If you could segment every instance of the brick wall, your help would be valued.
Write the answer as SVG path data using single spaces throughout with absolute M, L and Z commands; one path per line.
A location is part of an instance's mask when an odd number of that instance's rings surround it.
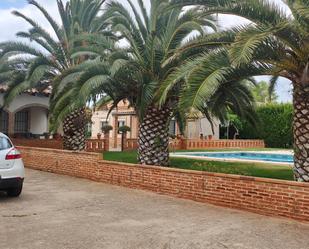
M 37 147 L 46 148 L 57 149 L 61 149 L 63 148 L 63 144 L 62 140 L 50 139 L 29 139 L 17 138 L 13 138 L 11 139 L 14 145 L 19 146 Z
M 263 140 L 242 140 L 238 139 L 234 140 L 227 140 L 223 139 L 217 140 L 195 139 L 186 139 L 182 138 L 180 139 L 176 139 L 170 140 L 169 144 L 170 150 L 187 150 L 204 149 L 208 149 L 231 148 L 265 148 L 265 144 Z M 126 148 L 124 148 L 130 150 L 134 149 L 137 149 L 137 139 L 127 139 L 126 142 Z
M 54 139 L 31 139 L 13 138 L 12 141 L 15 146 L 24 146 L 29 147 L 44 148 L 59 149 L 63 149 L 63 143 L 62 139 L 58 140 Z M 89 152 L 99 152 L 108 151 L 109 149 L 109 144 L 108 139 L 103 138 L 105 139 L 87 139 L 86 142 L 86 151 Z
M 170 141 L 170 148 L 172 151 L 177 150 L 186 150 L 203 149 L 236 148 L 264 148 L 265 144 L 263 140 L 211 140 L 189 139 L 175 139 Z M 23 139 L 13 138 L 12 141 L 17 146 L 22 146 L 44 148 L 63 149 L 63 144 L 62 140 L 48 139 Z M 110 144 L 113 144 L 113 141 L 108 141 L 110 140 L 107 136 L 102 139 L 86 139 L 86 151 L 91 152 L 99 152 L 108 151 Z M 124 150 L 133 150 L 137 149 L 137 139 L 128 139 L 126 138 L 124 142 Z M 121 145 L 121 141 L 118 141 L 117 144 Z
M 20 147 L 22 152 L 25 164 L 30 168 L 62 174 L 90 179 L 96 181 L 132 188 L 146 190 L 166 195 L 233 208 L 245 210 L 266 215 L 275 216 L 286 217 L 300 220 L 309 221 L 309 184 L 278 180 L 212 173 L 166 168 L 136 165 L 99 160 L 100 155 L 93 153 L 78 153 L 55 150 Z
M 22 152 L 22 156 L 24 163 L 26 167 L 38 170 L 77 177 L 89 179 L 94 179 L 94 175 L 98 168 L 98 161 L 103 158 L 102 154 L 87 152 L 77 152 L 43 148 L 26 147 L 18 146 L 18 149 Z
M 238 139 L 232 140 L 227 140 L 223 139 L 219 140 L 212 140 L 192 139 L 181 139 L 181 143 L 176 143 L 176 149 L 192 150 L 197 149 L 206 149 L 227 148 L 265 148 L 265 144 L 263 140 L 242 140 Z

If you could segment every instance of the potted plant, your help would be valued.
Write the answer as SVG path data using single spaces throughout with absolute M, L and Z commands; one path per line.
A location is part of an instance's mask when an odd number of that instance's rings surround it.
M 131 130 L 131 128 L 127 126 L 122 126 L 118 128 L 119 133 L 123 134 L 124 133 L 130 132 Z
M 113 127 L 109 125 L 104 125 L 104 127 L 103 125 L 101 129 L 104 134 L 109 133 L 112 129 L 113 131 Z
M 55 140 L 60 140 L 61 139 L 61 135 L 59 133 L 55 133 L 54 132 L 53 137 Z
M 173 140 L 177 138 L 177 136 L 175 134 L 169 133 L 169 138 Z
M 44 133 L 43 134 L 43 135 L 45 139 L 49 139 L 50 137 L 50 133 L 46 132 Z
M 118 132 L 121 133 L 121 146 L 123 152 L 125 148 L 125 145 L 126 133 L 131 131 L 131 128 L 127 126 L 123 125 L 125 126 L 122 126 L 118 128 Z
M 97 137 L 100 141 L 102 134 L 101 133 L 97 133 Z

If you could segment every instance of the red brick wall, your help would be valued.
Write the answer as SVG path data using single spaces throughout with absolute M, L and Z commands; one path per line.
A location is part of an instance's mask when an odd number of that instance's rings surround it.
M 60 174 L 89 179 L 93 179 L 93 177 L 98 168 L 98 161 L 103 158 L 102 154 L 86 152 L 77 152 L 43 148 L 25 147 L 18 146 L 18 148 L 22 153 L 22 157 L 25 165 L 29 168 Z
M 112 162 L 100 160 L 98 154 L 90 153 L 82 153 L 66 152 L 57 150 L 41 149 L 21 147 L 22 152 L 25 164 L 30 168 L 89 179 L 97 181 L 126 187 L 146 190 L 166 195 L 233 208 L 245 210 L 266 215 L 286 217 L 296 219 L 309 221 L 309 184 L 278 180 L 211 173 L 167 168 L 144 166 Z
M 52 139 L 23 139 L 13 138 L 12 141 L 15 146 L 23 146 L 41 148 L 62 149 L 63 149 L 63 142 L 60 138 L 60 140 Z M 86 142 L 86 151 L 89 152 L 100 152 L 107 151 L 109 150 L 109 146 L 108 139 L 87 139 Z
M 223 139 L 219 140 L 193 139 L 173 139 L 172 141 L 171 139 L 169 144 L 171 150 L 187 150 L 202 149 L 235 148 L 265 148 L 265 144 L 263 140 L 242 140 L 238 139 L 234 140 L 227 140 Z M 126 143 L 126 147 L 125 149 L 131 150 L 133 149 L 137 149 L 137 139 L 127 139 Z
M 191 139 L 184 139 L 179 143 L 175 145 L 177 145 L 176 149 L 194 150 L 195 149 L 206 149 L 227 148 L 265 148 L 265 144 L 263 140 L 238 140 L 240 139 L 232 140 L 227 140 L 223 139 L 219 140 L 211 140 Z
M 20 146 L 37 147 L 46 148 L 57 149 L 61 149 L 63 148 L 63 144 L 62 140 L 48 139 L 33 139 L 11 138 L 12 141 L 15 146 Z

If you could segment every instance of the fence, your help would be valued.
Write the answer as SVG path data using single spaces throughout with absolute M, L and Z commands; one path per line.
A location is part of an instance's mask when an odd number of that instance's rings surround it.
M 86 142 L 86 151 L 89 152 L 99 152 L 108 151 L 109 149 L 109 143 L 108 139 L 88 139 Z
M 191 139 L 172 139 L 174 140 L 170 140 L 169 146 L 171 150 L 184 150 L 207 149 L 213 149 L 234 148 L 265 148 L 265 144 L 263 140 L 213 140 Z M 136 149 L 137 147 L 137 140 L 135 139 L 127 139 L 126 145 L 127 145 L 126 149 Z
M 133 150 L 137 149 L 138 145 L 137 143 L 137 139 L 125 139 L 124 142 L 125 144 L 124 149 L 127 150 Z
M 190 139 L 184 139 L 181 144 L 180 142 L 179 145 L 183 147 L 178 149 L 192 150 L 197 149 L 205 149 L 212 148 L 210 149 L 219 148 L 264 148 L 265 144 L 263 140 L 210 140 Z
M 190 139 L 175 139 L 170 141 L 170 150 L 185 150 L 208 149 L 212 149 L 235 148 L 264 148 L 265 144 L 263 140 L 212 140 Z M 18 146 L 39 147 L 44 148 L 63 149 L 63 144 L 62 140 L 48 139 L 20 139 L 14 138 L 12 140 L 14 144 Z M 86 142 L 86 151 L 91 152 L 101 152 L 109 150 L 110 141 L 108 137 L 101 139 L 88 139 Z M 137 149 L 137 139 L 132 139 L 124 138 L 124 150 L 133 150 Z
M 59 149 L 63 149 L 63 142 L 61 138 L 60 140 L 54 139 L 23 139 L 13 138 L 12 141 L 13 142 L 15 146 L 20 146 L 35 147 L 44 148 Z M 99 152 L 108 151 L 109 149 L 109 144 L 108 139 L 90 139 L 86 140 L 86 149 L 84 149 L 88 152 Z

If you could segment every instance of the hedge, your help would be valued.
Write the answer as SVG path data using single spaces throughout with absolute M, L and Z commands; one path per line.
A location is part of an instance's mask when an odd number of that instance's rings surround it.
M 255 128 L 247 122 L 241 121 L 241 125 L 237 125 L 239 129 L 240 138 L 245 139 L 263 139 L 265 142 L 267 147 L 276 148 L 292 148 L 293 144 L 293 134 L 292 130 L 293 114 L 293 108 L 291 104 L 267 104 L 257 108 L 257 114 L 258 120 Z

